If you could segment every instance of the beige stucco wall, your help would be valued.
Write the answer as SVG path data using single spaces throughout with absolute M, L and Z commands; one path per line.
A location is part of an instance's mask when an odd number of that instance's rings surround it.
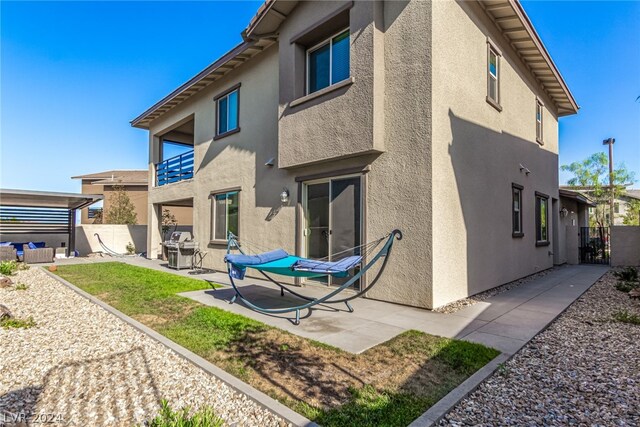
M 567 248 L 568 244 L 567 239 L 572 237 L 567 235 L 567 226 L 578 226 L 578 203 L 574 200 L 561 197 L 560 198 L 560 205 L 559 209 L 566 208 L 568 213 L 564 218 L 558 215 L 559 225 L 559 231 L 558 235 L 559 241 L 554 256 L 554 264 L 563 264 L 567 262 L 569 254 Z
M 110 249 L 118 253 L 126 253 L 126 247 L 128 243 L 132 243 L 135 247 L 137 253 L 146 251 L 146 243 L 147 225 L 142 225 L 88 224 L 76 226 L 76 248 L 80 256 L 85 256 L 90 253 L 95 252 L 105 252 L 95 235 L 97 233 L 105 245 Z
M 379 33 L 383 20 L 382 2 L 356 1 L 350 13 L 350 64 L 351 76 L 356 83 L 296 106 L 291 106 L 290 102 L 304 95 L 298 76 L 304 75 L 305 48 L 289 41 L 296 35 L 307 30 L 340 8 L 345 2 L 317 1 L 313 2 L 300 2 L 279 30 L 279 79 L 280 89 L 279 129 L 280 139 L 278 155 L 280 167 L 293 167 L 360 154 L 383 151 L 384 147 L 382 133 L 376 133 L 377 127 L 382 129 L 382 117 L 375 112 L 384 108 L 382 96 L 374 96 L 374 88 L 382 94 L 384 90 L 383 80 L 377 78 L 374 85 L 374 71 L 384 68 L 384 49 L 383 40 Z M 377 28 L 372 22 L 378 22 Z
M 580 255 L 579 251 L 580 245 L 580 230 L 579 226 L 566 225 L 565 230 L 566 254 L 567 264 L 576 265 L 580 263 Z
M 613 226 L 611 229 L 611 266 L 640 266 L 640 227 L 636 226 Z
M 149 197 L 150 230 L 148 239 L 149 257 L 156 257 L 161 239 L 159 230 L 157 204 L 189 198 L 193 200 L 194 236 L 199 243 L 200 249 L 209 252 L 204 261 L 206 267 L 224 270 L 223 258 L 226 251 L 226 245 L 209 242 L 211 231 L 211 206 L 209 196 L 212 191 L 240 187 L 240 215 L 239 234 L 250 242 L 254 242 L 265 248 L 283 248 L 291 253 L 295 253 L 295 224 L 296 184 L 291 174 L 274 166 L 264 166 L 268 159 L 277 157 L 278 95 L 278 46 L 273 46 L 219 80 L 173 110 L 152 123 L 150 140 L 151 150 L 150 163 L 154 162 L 153 151 L 157 138 L 174 124 L 191 115 L 195 121 L 194 139 L 195 173 L 194 179 L 152 188 Z M 239 132 L 213 142 L 215 132 L 215 95 L 240 82 L 240 93 Z M 289 206 L 282 206 L 279 197 L 282 188 L 289 188 L 291 199 Z
M 554 112 L 544 109 L 544 147 L 535 143 L 535 95 L 541 96 L 545 105 L 551 105 L 551 101 L 542 95 L 516 55 L 477 5 L 473 2 L 433 1 L 433 136 L 433 258 L 434 306 L 438 306 L 553 266 L 552 245 L 536 248 L 534 211 L 535 191 L 549 195 L 550 239 L 557 214 L 552 208 L 552 198 L 558 198 L 558 147 L 557 122 Z M 500 67 L 501 113 L 486 102 L 487 88 L 487 35 L 503 50 Z M 523 220 L 524 238 L 513 238 L 511 226 L 511 188 L 513 182 L 523 186 Z M 532 172 L 528 175 L 519 169 L 521 164 Z

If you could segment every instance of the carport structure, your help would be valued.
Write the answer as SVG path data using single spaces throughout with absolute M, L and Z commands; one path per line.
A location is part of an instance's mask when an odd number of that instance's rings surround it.
M 93 204 L 103 199 L 103 195 L 95 195 L 11 189 L 0 189 L 0 240 L 9 241 L 33 235 L 67 235 L 67 244 L 69 256 L 75 252 L 75 233 L 76 211 Z

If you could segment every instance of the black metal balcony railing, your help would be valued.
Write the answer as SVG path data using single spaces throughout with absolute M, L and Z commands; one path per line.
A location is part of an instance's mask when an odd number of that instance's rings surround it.
M 160 186 L 188 179 L 193 178 L 194 168 L 194 151 L 192 150 L 160 162 L 156 164 L 156 168 L 157 186 Z

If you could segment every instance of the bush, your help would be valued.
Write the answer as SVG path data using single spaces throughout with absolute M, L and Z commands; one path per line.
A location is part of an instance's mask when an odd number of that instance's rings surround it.
M 127 252 L 127 253 L 131 255 L 135 253 L 135 247 L 130 241 L 126 246 L 125 248 Z
M 163 399 L 161 403 L 162 407 L 160 413 L 153 419 L 144 423 L 145 426 L 152 427 L 223 427 L 224 421 L 215 414 L 212 408 L 208 407 L 203 408 L 196 412 L 191 416 L 189 416 L 190 408 L 186 407 L 178 411 L 173 411 L 170 407 L 167 401 Z
M 0 274 L 8 276 L 8 275 L 12 275 L 18 268 L 18 265 L 16 261 L 3 261 L 1 262 L 0 263 Z
M 640 325 L 640 316 L 636 314 L 630 312 L 626 310 L 622 310 L 614 313 L 613 316 L 614 320 L 619 322 L 632 324 L 636 325 Z
M 620 280 L 622 281 L 629 282 L 638 282 L 639 278 L 638 274 L 638 270 L 634 267 L 626 267 L 626 268 L 620 271 L 618 271 L 614 272 L 614 276 Z
M 615 286 L 617 290 L 627 293 L 634 289 L 638 287 L 639 285 L 638 283 L 630 282 L 618 282 Z
M 28 288 L 28 286 L 26 284 L 20 283 L 15 286 L 16 291 L 17 290 L 27 290 Z
M 0 327 L 7 329 L 14 328 L 29 328 L 35 326 L 36 324 L 32 316 L 26 319 L 14 318 L 7 318 L 0 321 Z

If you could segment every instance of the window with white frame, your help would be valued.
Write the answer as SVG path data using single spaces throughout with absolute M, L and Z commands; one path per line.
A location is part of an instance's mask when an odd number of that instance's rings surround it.
M 539 99 L 536 99 L 536 141 L 543 144 L 543 109 L 544 107 L 542 103 Z
M 211 240 L 216 240 L 220 241 L 227 240 L 229 231 L 238 236 L 239 216 L 239 191 L 229 191 L 231 192 L 215 193 L 211 194 Z
M 239 88 L 236 88 L 216 98 L 216 135 L 219 136 L 238 130 L 239 100 Z
M 536 192 L 536 201 L 535 205 L 536 213 L 535 217 L 536 219 L 536 245 L 545 245 L 549 244 L 548 228 L 548 196 Z
M 487 72 L 487 100 L 497 106 L 500 102 L 500 92 L 499 94 L 500 87 L 499 83 L 500 75 L 500 52 L 490 43 L 488 43 Z
M 512 184 L 512 237 L 523 237 L 522 218 L 522 195 L 523 187 L 517 184 Z
M 350 31 L 347 29 L 338 33 L 307 50 L 307 66 L 306 93 L 310 94 L 329 86 L 342 81 L 348 79 L 350 75 L 350 50 L 349 45 L 350 37 Z

